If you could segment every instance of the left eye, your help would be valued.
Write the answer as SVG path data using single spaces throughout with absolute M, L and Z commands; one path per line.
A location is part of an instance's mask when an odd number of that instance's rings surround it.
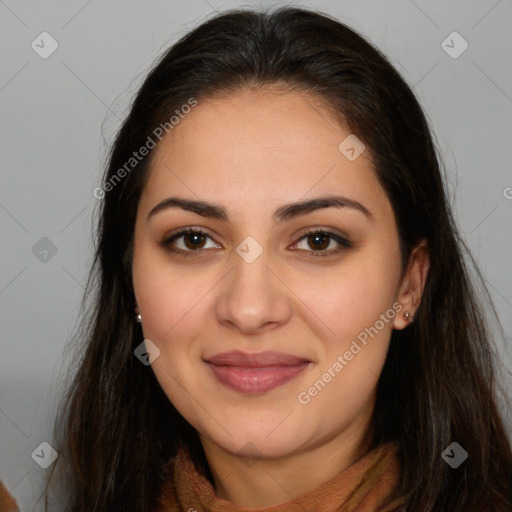
M 324 253 L 327 255 L 339 252 L 343 248 L 347 248 L 351 246 L 348 240 L 334 233 L 320 230 L 316 230 L 314 231 L 306 232 L 294 246 L 297 247 L 304 242 L 309 246 L 304 249 L 302 247 L 301 250 L 305 250 L 307 251 L 311 249 L 313 255 L 323 256 L 325 254 L 317 254 L 320 253 Z M 334 247 L 331 247 L 331 243 L 334 243 Z

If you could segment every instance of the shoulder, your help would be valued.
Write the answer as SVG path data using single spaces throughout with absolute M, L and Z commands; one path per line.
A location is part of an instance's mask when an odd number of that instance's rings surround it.
M 13 497 L 7 490 L 3 484 L 0 479 L 0 512 L 20 512 L 17 504 Z

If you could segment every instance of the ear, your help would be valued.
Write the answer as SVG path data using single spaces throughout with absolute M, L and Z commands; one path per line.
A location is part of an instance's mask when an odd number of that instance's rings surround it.
M 409 325 L 410 321 L 414 316 L 418 308 L 420 303 L 429 269 L 430 261 L 427 242 L 424 238 L 412 251 L 409 260 L 407 269 L 401 283 L 399 293 L 397 300 L 403 307 L 400 314 L 396 315 L 394 323 L 394 328 L 399 330 L 403 329 Z M 403 317 L 406 312 L 410 313 L 409 319 L 405 320 Z

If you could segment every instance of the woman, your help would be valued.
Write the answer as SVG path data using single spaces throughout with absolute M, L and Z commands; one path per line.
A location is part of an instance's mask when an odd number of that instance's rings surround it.
M 490 337 L 464 261 L 465 248 L 458 236 L 447 200 L 435 150 L 425 117 L 411 90 L 382 55 L 352 30 L 330 17 L 301 9 L 285 8 L 269 14 L 245 10 L 222 13 L 189 33 L 166 53 L 144 82 L 116 139 L 103 185 L 94 194 L 103 199 L 95 264 L 88 287 L 98 285 L 81 333 L 87 342 L 57 424 L 60 477 L 70 511 L 245 510 L 463 511 L 510 511 L 512 506 L 512 452 L 496 404 Z

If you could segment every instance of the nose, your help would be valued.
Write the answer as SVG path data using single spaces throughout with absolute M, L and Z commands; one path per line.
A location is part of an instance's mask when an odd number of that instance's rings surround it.
M 245 260 L 237 254 L 233 253 L 233 261 L 234 267 L 223 280 L 221 292 L 217 304 L 216 312 L 219 322 L 223 325 L 235 328 L 240 332 L 246 334 L 252 334 L 272 329 L 289 321 L 292 313 L 292 307 L 289 290 L 279 277 L 279 272 L 271 268 L 266 250 L 257 259 L 251 262 Z

